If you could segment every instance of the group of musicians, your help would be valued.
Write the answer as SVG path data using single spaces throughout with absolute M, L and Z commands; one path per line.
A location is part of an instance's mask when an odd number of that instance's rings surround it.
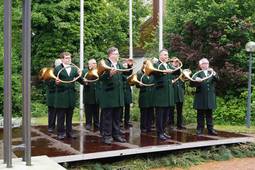
M 56 79 L 47 81 L 48 89 L 47 95 L 48 112 L 49 117 L 48 131 L 53 132 L 55 125 L 55 120 L 57 117 L 57 135 L 58 139 L 71 138 L 75 138 L 72 132 L 72 118 L 75 105 L 75 82 L 71 80 L 77 80 L 80 84 L 84 85 L 83 98 L 85 108 L 86 124 L 85 128 L 88 130 L 99 130 L 102 137 L 102 142 L 110 145 L 113 141 L 125 143 L 126 141 L 120 128 L 122 120 L 124 127 L 131 127 L 130 118 L 130 105 L 132 102 L 132 94 L 128 78 L 132 76 L 133 60 L 126 60 L 124 64 L 119 62 L 119 52 L 117 48 L 112 47 L 107 50 L 108 57 L 105 61 L 106 66 L 110 68 L 106 70 L 98 77 L 97 81 L 91 81 L 83 78 L 89 71 L 97 68 L 97 63 L 95 59 L 88 60 L 88 68 L 81 70 L 75 67 L 71 67 L 71 54 L 67 52 L 60 53 L 61 64 L 55 64 L 54 72 Z M 182 112 L 184 99 L 185 81 L 181 78 L 182 72 L 180 68 L 180 60 L 176 57 L 169 59 L 168 50 L 164 49 L 160 51 L 158 60 L 153 63 L 153 67 L 157 69 L 150 74 L 146 74 L 146 60 L 143 64 L 143 67 L 136 73 L 139 83 L 135 84 L 139 91 L 139 97 L 138 102 L 140 110 L 140 127 L 141 133 L 151 133 L 153 122 L 156 122 L 156 132 L 159 140 L 166 140 L 171 138 L 166 132 L 166 127 L 174 128 L 174 110 L 176 107 L 177 117 L 177 129 L 186 129 L 183 125 L 183 116 Z M 195 81 L 191 81 L 190 85 L 196 88 L 194 103 L 194 107 L 197 111 L 197 135 L 203 134 L 205 118 L 209 135 L 218 135 L 213 128 L 213 123 L 212 112 L 216 107 L 215 83 L 218 79 L 216 72 L 209 68 L 209 62 L 205 57 L 199 61 L 199 66 L 201 70 L 194 78 Z M 210 78 L 203 79 L 211 74 Z M 70 81 L 70 83 L 63 83 L 66 81 Z

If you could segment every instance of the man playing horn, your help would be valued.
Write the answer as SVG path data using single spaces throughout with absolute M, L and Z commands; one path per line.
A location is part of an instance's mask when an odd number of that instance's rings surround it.
M 94 130 L 98 130 L 99 128 L 99 112 L 98 95 L 99 85 L 98 81 L 93 81 L 91 82 L 89 81 L 84 83 L 83 97 L 83 101 L 85 110 L 86 126 L 84 127 L 88 130 L 91 130 L 92 128 L 92 118 L 93 120 L 93 124 Z M 88 61 L 88 68 L 85 68 L 83 71 L 84 76 L 88 71 L 89 70 L 98 68 L 97 67 L 97 63 L 95 59 L 91 59 L 89 60 Z
M 202 58 L 199 62 L 199 67 L 200 67 L 202 71 L 197 74 L 194 78 L 194 79 L 198 81 L 198 82 L 191 82 L 191 85 L 196 87 L 196 90 L 194 102 L 194 107 L 197 111 L 197 135 L 199 135 L 203 134 L 204 126 L 204 119 L 206 119 L 207 128 L 209 136 L 210 135 L 217 135 L 216 131 L 213 128 L 213 120 L 212 113 L 215 108 L 216 110 L 216 105 L 215 84 L 218 79 L 219 79 L 218 75 L 210 68 L 209 67 L 209 63 L 208 59 L 204 58 Z M 213 76 L 208 79 L 204 81 L 199 82 L 200 79 L 201 80 L 205 77 L 212 73 L 210 72 L 213 72 Z
M 122 72 L 117 70 L 124 67 L 118 62 L 119 54 L 118 49 L 114 47 L 108 48 L 108 59 L 104 62 L 107 66 L 113 68 L 104 72 L 100 77 L 101 85 L 99 103 L 101 110 L 100 128 L 103 139 L 103 143 L 110 145 L 112 142 L 112 137 L 115 141 L 123 143 L 127 141 L 121 137 L 120 128 L 120 118 L 121 110 L 124 105 L 123 79 L 122 74 L 132 75 L 132 70 L 128 72 Z M 131 67 L 133 64 L 128 62 L 128 67 Z
M 155 83 L 154 94 L 154 102 L 156 114 L 156 121 L 157 135 L 160 140 L 166 140 L 170 138 L 165 132 L 165 127 L 168 121 L 170 116 L 169 115 L 173 114 L 174 104 L 175 106 L 174 97 L 174 91 L 172 82 L 173 78 L 172 71 L 173 73 L 173 67 L 167 63 L 169 58 L 168 56 L 168 52 L 166 49 L 162 49 L 164 50 L 161 50 L 159 56 L 159 61 L 153 66 L 159 70 L 162 70 L 162 72 L 154 72 Z
M 177 116 L 177 129 L 186 129 L 183 125 L 183 105 L 184 97 L 185 85 L 184 81 L 180 78 L 179 77 L 182 73 L 181 74 L 181 70 L 179 70 L 175 72 L 174 75 L 177 80 L 173 83 L 174 89 L 175 104 Z M 180 66 L 180 63 L 178 58 L 174 57 L 172 59 L 171 57 L 171 62 L 172 66 L 176 68 Z M 174 114 L 172 114 L 170 118 L 170 125 L 174 125 Z
M 57 77 L 55 83 L 56 81 L 56 85 L 55 100 L 54 105 L 56 109 L 57 119 L 57 131 L 58 139 L 64 139 L 65 137 L 70 138 L 75 138 L 75 137 L 72 133 L 72 120 L 73 112 L 75 105 L 75 86 L 74 81 L 75 77 L 80 77 L 82 71 L 74 67 L 71 67 L 71 54 L 68 52 L 64 52 L 59 55 L 61 57 L 62 63 L 54 69 L 54 73 Z M 80 78 L 78 80 L 82 85 L 83 81 L 81 78 Z M 66 130 L 64 123 L 66 119 Z M 63 83 L 64 81 L 69 82 L 71 83 Z

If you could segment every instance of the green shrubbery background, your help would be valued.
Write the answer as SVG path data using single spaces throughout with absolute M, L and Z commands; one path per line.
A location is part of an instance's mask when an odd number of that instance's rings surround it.
M 222 124 L 226 123 L 231 124 L 244 124 L 246 111 L 247 83 L 247 54 L 244 49 L 245 43 L 251 40 L 255 41 L 255 31 L 254 27 L 255 19 L 255 0 L 244 1 L 242 0 L 226 0 L 222 1 L 200 0 L 195 1 L 189 0 L 167 0 L 166 7 L 164 31 L 164 44 L 165 48 L 169 49 L 170 55 L 179 57 L 183 62 L 185 68 L 191 68 L 194 72 L 197 68 L 197 61 L 203 57 L 208 57 L 212 66 L 219 74 L 221 79 L 217 86 L 217 101 L 218 107 L 214 113 L 214 119 L 216 123 Z M 41 67 L 50 66 L 59 53 L 63 51 L 68 51 L 72 53 L 74 57 L 74 63 L 78 63 L 79 45 L 79 0 L 33 0 L 32 5 L 32 76 L 34 81 Z M 107 48 L 111 46 L 115 46 L 119 48 L 122 56 L 128 52 L 128 2 L 125 0 L 117 0 L 113 1 L 109 0 L 85 0 L 85 26 L 84 30 L 85 36 L 85 61 L 92 57 L 99 59 L 105 57 Z M 22 110 L 22 75 L 21 66 L 22 62 L 21 57 L 21 22 L 22 1 L 17 0 L 13 0 L 13 26 L 12 75 L 12 86 L 13 116 L 21 116 Z M 155 34 L 153 39 L 145 43 L 144 47 L 140 47 L 140 26 L 144 21 L 146 16 L 150 15 L 151 7 L 142 5 L 141 0 L 134 0 L 133 18 L 134 24 L 134 47 L 144 48 L 146 52 L 146 56 L 157 57 L 158 49 L 158 43 L 157 34 Z M 45 88 L 42 83 L 38 83 L 32 84 L 32 116 L 47 116 L 47 108 L 45 105 Z M 0 76 L 0 109 L 3 111 L 4 82 L 3 75 L 3 0 L 0 3 Z M 184 108 L 185 122 L 190 123 L 196 122 L 196 114 L 193 108 L 193 96 L 194 90 L 187 85 Z M 139 109 L 137 105 L 138 90 L 134 88 L 134 103 L 132 108 L 133 120 L 139 120 Z M 253 91 L 252 98 L 252 123 L 255 119 L 255 97 Z M 252 83 L 254 88 L 254 80 Z M 253 73 L 255 72 L 254 66 Z

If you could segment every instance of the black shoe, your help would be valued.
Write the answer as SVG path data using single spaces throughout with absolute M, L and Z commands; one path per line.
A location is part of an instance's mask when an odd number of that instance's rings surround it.
M 219 134 L 214 130 L 209 130 L 208 133 L 208 135 L 217 136 Z
M 120 132 L 120 135 L 125 135 L 125 132 L 122 130 L 120 130 L 119 134 Z
M 185 130 L 187 128 L 183 126 L 177 126 L 177 129 L 180 130 Z
M 103 139 L 103 143 L 109 145 L 113 144 L 112 143 L 112 140 L 109 138 L 110 139 L 106 138 L 108 139 Z
M 168 139 L 172 138 L 170 137 L 172 136 L 170 136 L 165 133 L 163 135 Z
M 76 139 L 77 137 L 78 136 L 68 133 L 66 136 L 67 138 Z
M 163 140 L 163 141 L 168 139 L 162 134 L 158 136 L 158 139 Z
M 174 126 L 170 125 L 169 128 L 171 130 L 175 129 L 174 128 Z
M 123 143 L 127 142 L 125 141 L 127 140 L 121 137 L 114 137 L 114 141 Z
M 126 127 L 124 128 L 129 128 L 134 126 L 129 122 L 127 124 L 126 122 L 124 126 Z
M 196 133 L 198 135 L 202 135 L 203 134 L 203 130 L 197 130 Z
M 55 131 L 51 128 L 49 128 L 48 131 L 49 133 L 53 133 Z
M 65 135 L 59 135 L 58 134 L 57 139 L 62 140 L 65 138 Z
M 141 129 L 141 133 L 147 133 L 147 130 L 145 129 Z
M 91 130 L 91 125 L 87 124 L 89 125 L 86 125 L 85 129 L 86 127 L 86 130 Z

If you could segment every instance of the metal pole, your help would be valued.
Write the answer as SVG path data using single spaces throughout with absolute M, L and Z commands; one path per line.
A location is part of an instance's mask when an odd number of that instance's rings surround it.
M 24 127 L 24 131 L 25 151 L 25 158 L 26 164 L 27 166 L 31 166 L 31 107 L 31 76 L 31 0 L 23 0 L 23 10 L 22 41 L 22 72 L 23 78 L 22 82 L 23 96 L 23 105 Z
M 12 64 L 11 60 L 12 52 L 11 54 L 12 40 L 12 34 L 11 36 L 12 29 L 11 24 L 12 26 L 12 0 L 4 0 L 4 162 L 7 163 L 7 168 L 11 168 L 12 166 L 12 151 L 11 147 L 12 143 L 11 141 L 12 137 L 12 97 L 12 90 L 11 88 L 12 84 L 11 80 Z
M 163 49 L 163 0 L 159 0 L 159 51 Z
M 84 29 L 84 0 L 80 0 L 80 67 L 83 71 L 84 65 L 84 31 L 83 33 Z M 82 128 L 83 124 L 83 116 L 84 112 L 83 97 L 83 85 L 80 85 L 80 125 Z
M 249 55 L 249 65 L 248 80 L 248 89 L 247 104 L 246 120 L 246 127 L 249 128 L 250 128 L 250 124 L 251 112 L 251 83 L 252 79 L 251 81 L 252 77 L 252 52 L 250 52 Z
M 129 0 L 129 58 L 131 58 L 132 60 L 133 56 L 133 38 L 132 27 L 133 29 L 132 24 L 132 0 Z

